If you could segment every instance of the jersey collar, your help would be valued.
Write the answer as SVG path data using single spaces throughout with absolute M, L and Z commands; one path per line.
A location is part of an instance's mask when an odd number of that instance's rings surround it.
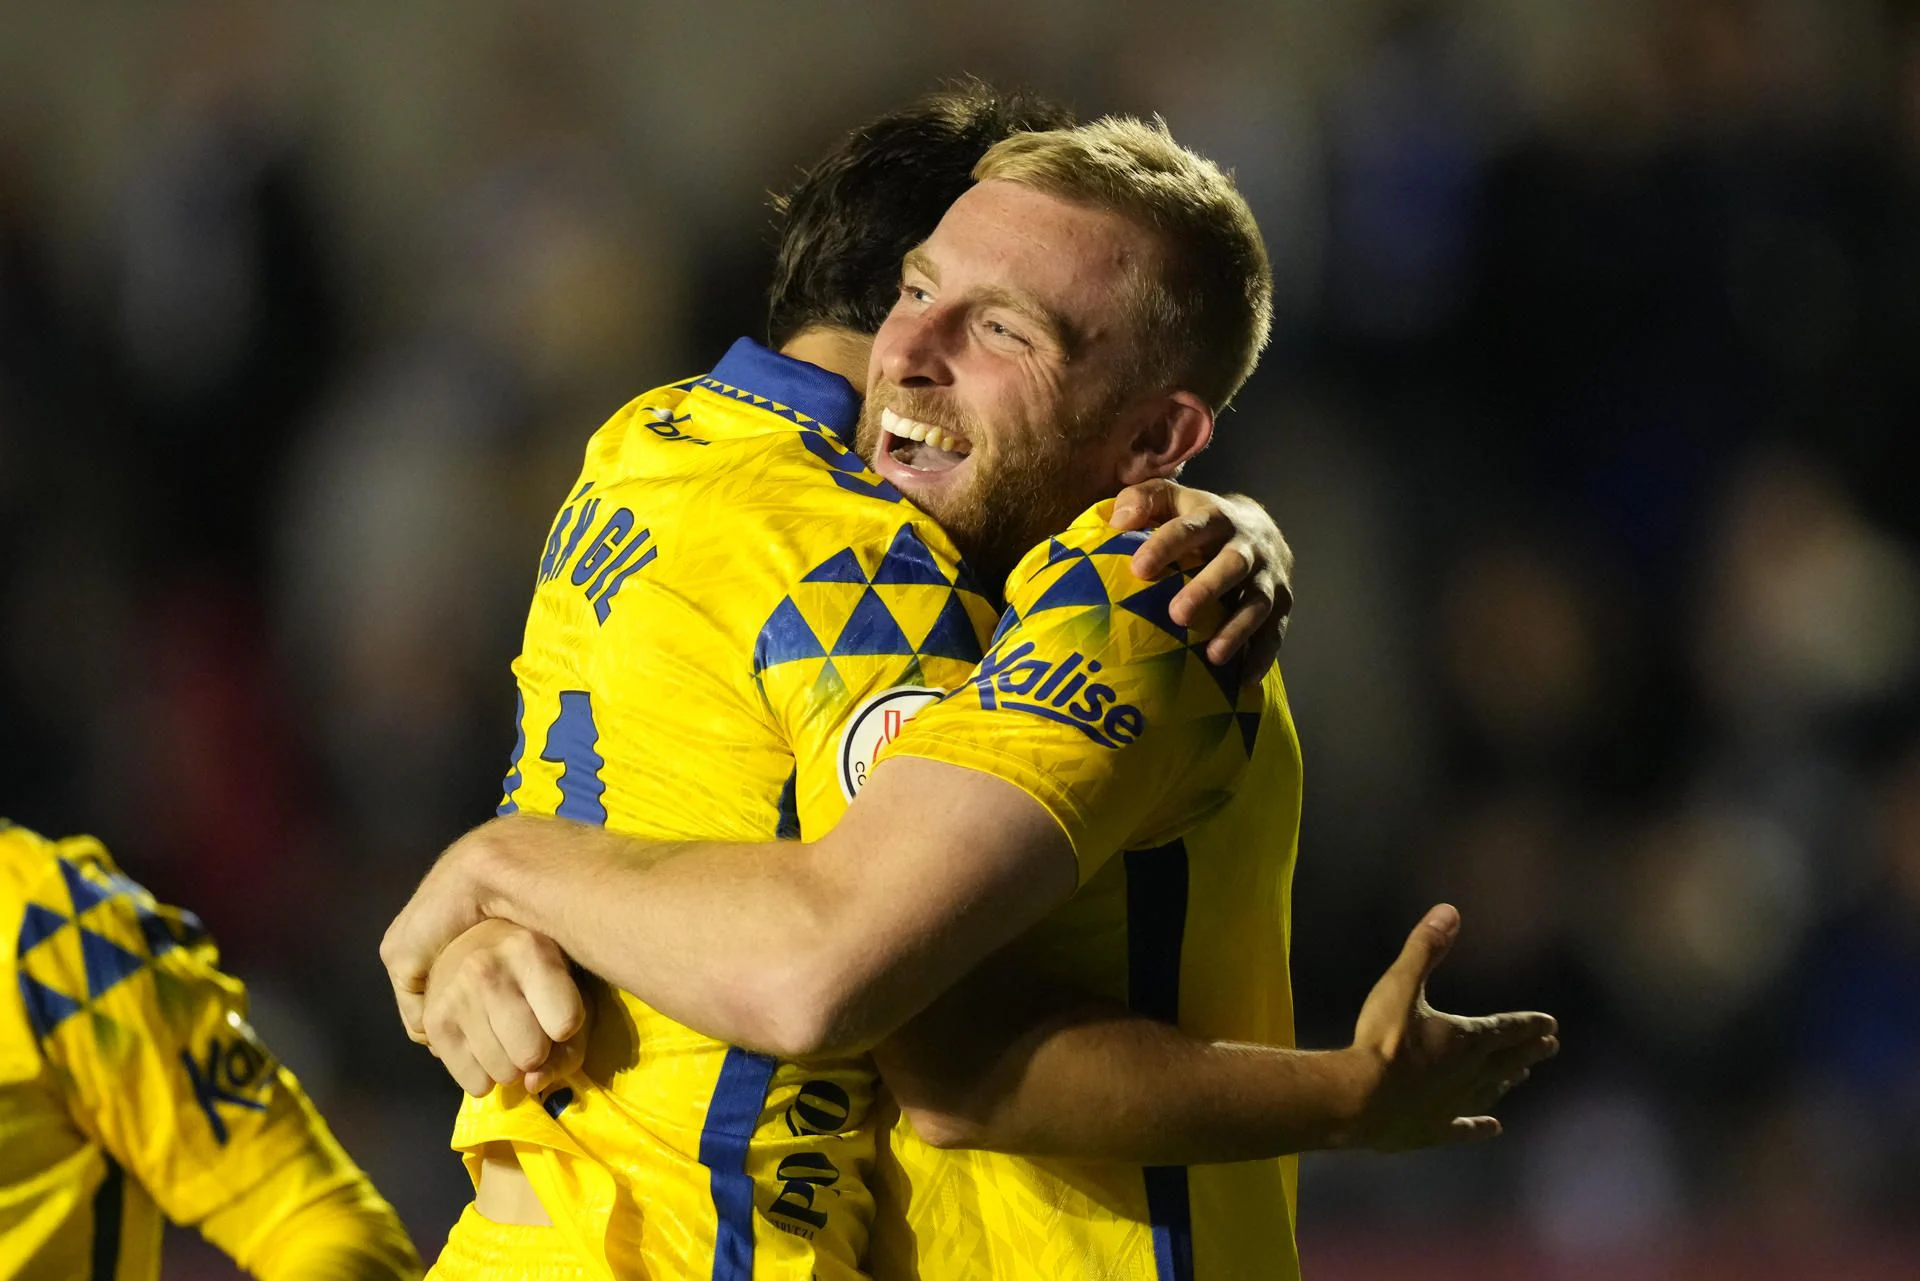
M 813 420 L 848 446 L 853 443 L 861 402 L 857 391 L 842 377 L 811 364 L 780 354 L 744 336 L 737 340 L 708 377 L 713 381 L 768 400 Z

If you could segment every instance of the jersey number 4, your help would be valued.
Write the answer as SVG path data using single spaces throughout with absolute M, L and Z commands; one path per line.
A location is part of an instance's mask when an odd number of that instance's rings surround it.
M 606 761 L 597 749 L 598 732 L 588 691 L 563 691 L 559 696 L 559 711 L 546 733 L 539 759 L 562 767 L 556 784 L 561 798 L 554 812 L 559 817 L 604 826 L 607 815 L 602 799 L 605 785 L 599 774 Z M 527 745 L 525 694 L 517 694 L 515 720 L 517 732 L 498 815 L 518 813 L 517 793 L 523 781 L 521 765 Z

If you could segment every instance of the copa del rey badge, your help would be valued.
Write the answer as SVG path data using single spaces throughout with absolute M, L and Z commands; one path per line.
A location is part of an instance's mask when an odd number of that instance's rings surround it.
M 842 737 L 840 753 L 840 779 L 845 796 L 851 800 L 864 783 L 879 751 L 900 734 L 905 724 L 921 709 L 942 697 L 945 691 L 917 686 L 903 686 L 886 690 L 870 698 L 857 709 Z

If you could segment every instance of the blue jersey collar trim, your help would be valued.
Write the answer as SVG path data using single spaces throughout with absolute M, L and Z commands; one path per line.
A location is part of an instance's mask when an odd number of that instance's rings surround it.
M 746 337 L 737 340 L 709 376 L 714 381 L 777 402 L 816 421 L 845 444 L 852 445 L 861 403 L 858 392 L 842 377 L 811 364 L 780 354 Z

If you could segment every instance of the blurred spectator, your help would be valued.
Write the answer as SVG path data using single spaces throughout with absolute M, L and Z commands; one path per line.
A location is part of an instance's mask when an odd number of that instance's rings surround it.
M 274 91 L 289 51 L 277 45 L 270 21 L 256 7 L 224 0 L 199 0 L 159 33 L 158 83 L 119 196 L 109 254 L 115 272 L 106 346 L 124 398 L 124 441 L 150 547 L 164 548 L 163 572 L 210 572 L 249 586 L 263 567 L 271 507 L 285 459 L 307 412 L 333 368 L 340 342 L 333 279 L 301 129 Z

